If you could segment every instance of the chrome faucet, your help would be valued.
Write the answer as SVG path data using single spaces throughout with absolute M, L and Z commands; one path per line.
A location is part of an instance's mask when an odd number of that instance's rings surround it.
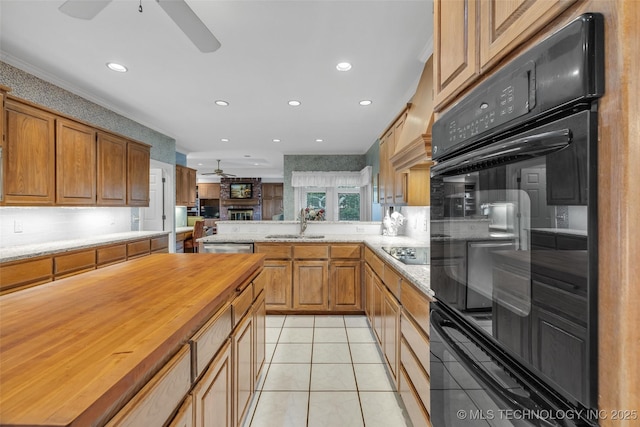
M 300 212 L 300 235 L 302 236 L 304 233 L 307 227 L 307 223 L 306 212 L 304 208 L 302 208 Z

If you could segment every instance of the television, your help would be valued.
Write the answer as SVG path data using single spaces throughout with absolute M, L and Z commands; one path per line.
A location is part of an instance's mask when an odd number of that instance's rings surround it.
M 251 199 L 253 194 L 252 187 L 252 183 L 230 183 L 230 199 Z

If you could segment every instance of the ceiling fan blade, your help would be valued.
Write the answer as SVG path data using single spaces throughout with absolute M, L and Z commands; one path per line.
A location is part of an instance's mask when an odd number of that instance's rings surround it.
M 58 8 L 61 12 L 69 16 L 76 18 L 88 20 L 92 19 L 108 5 L 113 0 L 67 0 Z
M 187 4 L 184 0 L 156 0 L 163 9 L 200 51 L 204 53 L 213 52 L 220 48 L 221 44 Z

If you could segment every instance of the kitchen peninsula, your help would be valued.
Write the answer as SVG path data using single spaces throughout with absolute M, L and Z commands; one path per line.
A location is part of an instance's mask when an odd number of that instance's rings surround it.
M 229 369 L 221 386 L 229 395 L 217 400 L 229 417 L 240 420 L 252 395 L 253 381 L 259 376 L 264 358 L 264 317 L 263 292 L 256 278 L 262 269 L 263 257 L 259 255 L 152 254 L 141 258 L 5 295 L 0 297 L 1 326 L 0 331 L 0 381 L 3 391 L 0 397 L 0 425 L 61 426 L 100 425 L 141 425 L 163 425 L 180 409 L 179 415 L 200 411 L 211 384 L 210 373 L 219 369 Z M 213 275 L 211 265 L 217 266 Z

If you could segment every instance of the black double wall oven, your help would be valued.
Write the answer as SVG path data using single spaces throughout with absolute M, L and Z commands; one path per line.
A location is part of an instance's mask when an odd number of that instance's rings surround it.
M 434 122 L 431 191 L 431 283 L 436 299 L 432 311 L 432 420 L 434 427 L 461 425 L 496 425 L 491 420 L 500 420 L 505 425 L 597 425 L 597 190 L 598 98 L 604 94 L 604 22 L 600 14 L 585 14 L 509 62 Z M 472 378 L 465 387 L 460 371 Z

